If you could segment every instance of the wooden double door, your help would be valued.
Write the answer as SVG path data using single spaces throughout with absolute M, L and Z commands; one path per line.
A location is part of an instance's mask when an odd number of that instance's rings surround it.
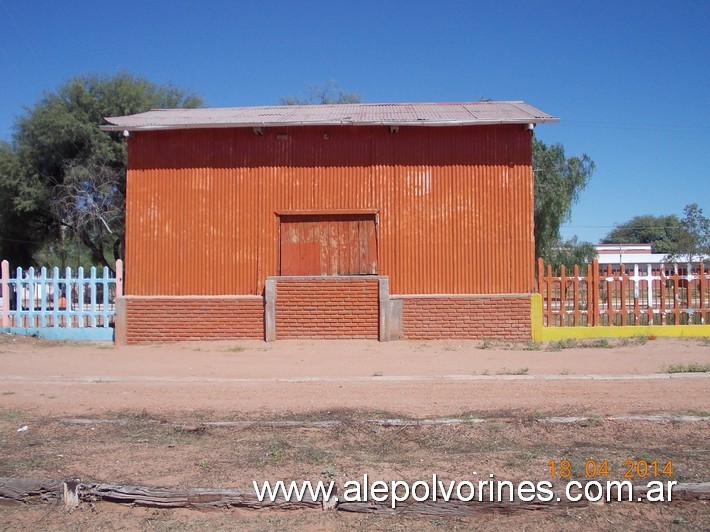
M 377 275 L 377 247 L 376 214 L 316 214 L 314 215 L 280 215 L 280 275 L 292 276 Z

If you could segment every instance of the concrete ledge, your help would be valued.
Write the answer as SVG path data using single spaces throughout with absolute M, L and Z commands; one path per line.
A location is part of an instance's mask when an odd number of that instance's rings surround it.
M 389 289 L 389 281 L 388 277 L 383 277 L 379 279 L 379 341 L 386 341 L 399 340 L 402 336 L 402 301 L 390 298 Z
M 127 329 L 126 300 L 126 296 L 118 296 L 115 301 L 115 307 L 116 313 L 114 321 L 115 329 L 115 335 L 114 340 L 116 345 L 121 346 L 127 345 Z
M 265 283 L 264 296 L 265 302 L 264 311 L 265 342 L 276 341 L 276 280 L 272 278 L 268 278 Z
M 34 328 L 12 327 L 0 328 L 0 333 L 30 336 L 49 340 L 72 341 L 106 341 L 110 342 L 114 341 L 114 327 L 42 327 Z
M 374 279 L 388 279 L 388 276 L 368 275 L 332 275 L 316 276 L 312 275 L 304 276 L 268 276 L 265 280 L 284 281 L 329 281 L 331 282 L 340 280 L 347 281 L 359 280 L 362 281 L 370 281 Z
M 632 326 L 560 327 L 544 327 L 542 331 L 542 341 L 556 341 L 568 339 L 621 338 L 640 336 L 675 337 L 710 337 L 710 325 L 654 325 L 650 326 Z
M 120 296 L 123 300 L 130 301 L 157 300 L 241 300 L 263 300 L 263 296 L 259 295 L 222 295 L 216 294 L 218 295 L 128 295 Z
M 512 293 L 490 294 L 444 294 L 410 294 L 392 295 L 391 299 L 440 299 L 444 298 L 453 299 L 494 299 L 507 298 L 526 299 L 530 297 L 531 293 Z
M 543 299 L 541 294 L 535 293 L 531 295 L 531 322 L 532 342 L 542 342 L 544 337 L 543 304 Z

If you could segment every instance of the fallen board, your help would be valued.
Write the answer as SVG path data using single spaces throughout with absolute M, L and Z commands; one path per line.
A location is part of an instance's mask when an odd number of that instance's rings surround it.
M 285 510 L 311 508 L 352 512 L 396 515 L 400 514 L 442 516 L 465 516 L 483 512 L 507 514 L 539 510 L 554 512 L 586 507 L 591 503 L 583 499 L 576 501 L 567 500 L 562 491 L 555 492 L 552 502 L 515 500 L 511 502 L 466 501 L 454 497 L 447 501 L 415 501 L 411 499 L 400 502 L 394 510 L 390 500 L 379 502 L 339 502 L 334 498 L 328 501 L 305 494 L 301 501 L 289 501 L 279 496 L 273 501 L 266 499 L 260 502 L 255 490 L 235 489 L 181 489 L 82 482 L 78 480 L 56 480 L 21 478 L 0 478 L 0 504 L 63 504 L 68 507 L 74 507 L 83 502 L 95 502 L 99 501 L 155 508 L 185 508 L 201 510 L 223 508 L 236 508 L 255 509 L 272 508 Z M 672 489 L 673 502 L 710 501 L 710 482 L 690 484 L 678 484 Z M 646 495 L 647 486 L 633 486 L 633 500 Z

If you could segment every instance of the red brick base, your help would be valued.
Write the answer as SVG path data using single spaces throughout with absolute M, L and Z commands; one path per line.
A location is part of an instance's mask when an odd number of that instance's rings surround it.
M 125 339 L 117 338 L 117 342 L 132 344 L 141 343 L 195 340 L 264 339 L 263 298 L 259 296 L 155 296 L 151 297 L 133 296 L 125 296 L 121 304 L 125 305 Z
M 528 341 L 532 340 L 531 315 L 531 295 L 527 294 L 515 295 L 471 295 L 397 296 L 392 299 L 402 299 L 402 338 L 409 339 L 502 339 L 514 341 Z
M 276 339 L 300 338 L 317 339 L 340 338 L 378 338 L 379 311 L 378 294 L 378 278 L 373 277 L 276 277 L 275 318 Z
M 116 342 L 129 344 L 191 340 L 265 339 L 269 340 L 296 338 L 313 339 L 362 338 L 387 340 L 404 339 L 502 339 L 514 341 L 528 341 L 532 339 L 531 294 L 493 295 L 421 295 L 389 296 L 387 277 L 273 277 L 268 279 L 265 296 L 127 296 L 117 299 Z

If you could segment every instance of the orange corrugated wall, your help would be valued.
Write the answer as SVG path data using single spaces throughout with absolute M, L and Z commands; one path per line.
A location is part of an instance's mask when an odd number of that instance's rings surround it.
M 376 210 L 378 223 L 378 274 L 389 276 L 391 294 L 491 294 L 532 292 L 534 283 L 533 188 L 530 133 L 519 125 L 450 127 L 402 127 L 394 134 L 386 127 L 354 126 L 266 128 L 260 137 L 249 128 L 176 130 L 133 133 L 129 141 L 129 167 L 127 181 L 126 294 L 138 295 L 262 294 L 266 277 L 278 274 L 278 213 L 298 211 Z

